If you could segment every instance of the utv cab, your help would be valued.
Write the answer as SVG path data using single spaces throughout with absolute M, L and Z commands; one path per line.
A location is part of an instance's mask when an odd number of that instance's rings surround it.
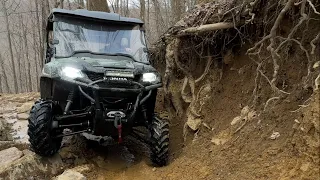
M 45 55 L 45 61 L 40 80 L 41 99 L 35 103 L 30 112 L 28 134 L 30 138 L 31 148 L 38 154 L 42 156 L 52 156 L 59 150 L 63 136 L 86 133 L 96 136 L 109 136 L 121 143 L 124 136 L 131 135 L 139 137 L 149 144 L 151 152 L 151 159 L 154 164 L 161 166 L 166 165 L 168 158 L 169 132 L 168 123 L 158 117 L 154 111 L 157 93 L 157 88 L 162 87 L 160 74 L 149 63 L 147 46 L 142 21 L 138 19 L 122 17 L 118 14 L 81 10 L 72 11 L 61 9 L 54 9 L 48 18 Z M 148 131 L 138 131 L 141 127 Z

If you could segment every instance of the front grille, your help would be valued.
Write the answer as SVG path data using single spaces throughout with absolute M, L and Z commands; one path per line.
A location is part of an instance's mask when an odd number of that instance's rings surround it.
M 93 81 L 96 81 L 104 78 L 104 74 L 102 73 L 94 73 L 88 72 L 86 73 L 89 79 Z
M 139 88 L 135 85 L 132 85 L 130 82 L 130 80 L 134 80 L 130 78 L 109 77 L 105 77 L 103 73 L 98 73 L 86 72 L 87 75 L 90 80 L 95 81 L 103 79 L 107 80 L 105 82 L 101 82 L 96 85 L 100 85 L 98 86 L 108 88 L 114 87 L 119 88 L 127 88 L 132 89 Z

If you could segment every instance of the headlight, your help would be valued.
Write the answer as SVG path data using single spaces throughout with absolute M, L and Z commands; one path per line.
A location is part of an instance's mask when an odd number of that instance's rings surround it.
M 142 81 L 145 82 L 153 83 L 160 82 L 160 78 L 157 74 L 153 73 L 144 73 L 142 77 Z
M 65 77 L 67 77 L 73 79 L 80 78 L 84 77 L 84 75 L 81 71 L 81 70 L 71 67 L 64 67 L 61 72 L 61 75 Z

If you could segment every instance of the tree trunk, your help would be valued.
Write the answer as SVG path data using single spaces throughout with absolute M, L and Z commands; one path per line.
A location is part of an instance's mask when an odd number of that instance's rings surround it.
M 27 84 L 26 82 L 27 90 L 28 92 L 32 92 L 32 86 L 31 69 L 31 65 L 29 57 L 28 39 L 27 34 L 27 26 L 24 26 L 23 28 L 24 44 L 25 49 L 26 53 L 26 72 Z M 22 24 L 23 26 L 23 21 Z
M 185 1 L 183 0 L 173 0 L 175 1 L 171 1 L 172 14 L 173 18 L 172 19 L 174 20 L 173 24 L 174 24 L 180 20 L 182 16 L 182 15 L 185 11 Z
M 126 0 L 125 13 L 126 18 L 127 17 L 130 16 L 129 11 L 129 0 Z
M 85 7 L 84 1 L 82 0 L 76 0 L 76 2 L 78 5 L 78 7 L 76 8 L 80 9 L 84 9 Z
M 4 60 L 1 54 L 0 55 L 0 74 L 1 72 L 0 77 L 0 79 L 3 78 L 3 82 L 5 86 L 8 93 L 10 92 L 9 83 L 8 85 L 8 80 L 5 68 L 4 67 Z M 3 91 L 1 92 L 4 92 L 4 88 L 2 89 Z M 2 82 L 0 85 L 1 86 L 2 86 Z
M 145 21 L 145 7 L 146 9 L 145 4 L 145 0 L 140 0 L 140 17 L 142 21 Z
M 68 9 L 71 10 L 72 9 L 71 5 L 70 0 L 67 0 L 68 5 Z
M 38 79 L 39 70 L 38 65 L 39 59 L 38 61 L 39 57 L 39 53 L 37 53 L 37 48 L 38 46 L 36 42 L 36 32 L 35 28 L 32 28 L 33 32 L 32 35 L 33 41 L 33 45 L 34 57 L 33 61 L 35 69 L 36 85 L 36 90 L 39 84 Z M 34 27 L 36 26 L 35 21 L 33 21 L 34 23 Z
M 119 5 L 119 0 L 116 0 L 115 5 L 115 13 L 120 13 L 119 8 L 120 10 Z
M 38 68 L 40 65 L 41 67 L 42 59 L 43 50 L 41 49 L 42 45 L 41 25 L 39 9 L 39 0 L 35 0 L 34 3 L 35 1 L 36 15 L 36 23 L 38 26 L 37 25 L 38 35 L 38 39 L 34 39 L 35 43 L 39 46 L 35 49 L 39 50 L 40 53 L 37 53 L 38 57 L 38 61 L 36 61 L 36 67 Z M 37 42 L 38 41 L 40 42 Z
M 64 7 L 64 0 L 60 0 L 60 6 L 62 10 Z
M 147 9 L 148 7 L 147 12 L 147 26 L 150 30 L 150 0 L 147 0 Z
M 44 62 L 44 55 L 45 51 L 44 53 L 45 48 L 46 44 L 45 46 L 46 32 L 47 20 L 48 14 L 49 16 L 50 6 L 48 0 L 43 0 L 42 3 L 41 13 L 42 13 L 42 44 L 40 46 L 40 50 L 41 54 L 40 59 L 40 69 L 42 69 Z
M 110 11 L 107 0 L 87 0 L 87 6 L 88 10 L 95 11 L 101 11 L 110 13 Z
M 162 15 L 161 17 L 161 13 L 160 6 L 158 0 L 152 0 L 154 6 L 156 19 L 156 26 L 157 36 L 159 36 L 161 34 L 163 25 L 164 25 Z
M 6 23 L 7 35 L 9 47 L 10 58 L 13 72 L 14 89 L 14 93 L 17 93 L 18 91 L 18 86 L 16 72 L 16 67 L 14 62 L 13 51 L 12 47 L 11 36 L 9 24 L 9 19 L 7 11 L 7 7 L 6 6 L 5 1 L 2 0 L 1 3 L 2 1 L 2 6 L 4 14 L 5 22 Z

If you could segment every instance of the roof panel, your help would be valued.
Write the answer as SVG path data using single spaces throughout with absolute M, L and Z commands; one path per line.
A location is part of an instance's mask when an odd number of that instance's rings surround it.
M 116 21 L 132 23 L 143 24 L 143 23 L 140 19 L 123 17 L 118 14 L 114 13 L 109 13 L 98 11 L 90 11 L 83 9 L 74 10 L 58 9 L 56 8 L 52 10 L 51 15 L 58 14 L 64 14 L 78 16 L 93 18 L 109 21 Z

